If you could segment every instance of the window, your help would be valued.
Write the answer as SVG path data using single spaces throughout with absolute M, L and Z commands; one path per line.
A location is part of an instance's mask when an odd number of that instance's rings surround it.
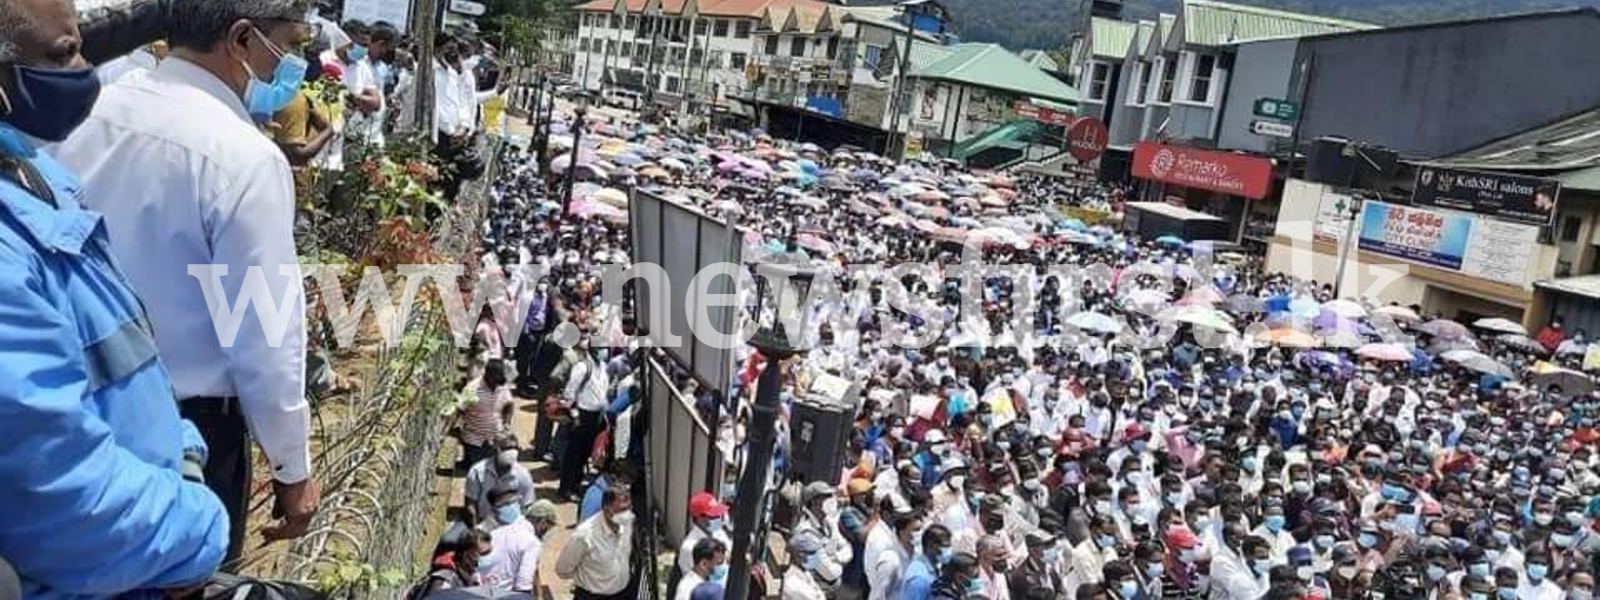
M 1158 59 L 1157 64 L 1162 65 L 1162 75 L 1157 97 L 1157 103 L 1162 104 L 1166 104 L 1171 102 L 1173 95 L 1173 89 L 1176 77 L 1177 67 L 1177 62 L 1163 59 Z
M 681 83 L 680 78 L 673 76 L 669 76 L 667 79 L 666 90 L 670 93 L 679 93 L 681 88 Z
M 614 40 L 608 40 L 606 43 L 606 52 L 609 54 L 614 54 L 617 50 L 617 42 Z
M 881 59 L 884 48 L 876 45 L 868 44 L 865 48 L 864 66 L 870 69 L 875 69 L 878 65 Z
M 589 50 L 589 40 L 586 38 L 580 38 L 578 41 L 578 51 L 581 53 L 587 53 Z
M 839 39 L 836 35 L 835 37 L 830 37 L 827 42 L 827 46 L 826 55 L 828 59 L 832 60 L 837 58 L 839 46 Z
M 1207 54 L 1195 54 L 1191 63 L 1192 67 L 1187 100 L 1193 102 L 1210 104 L 1211 99 L 1211 92 L 1216 69 L 1216 56 Z
M 746 39 L 750 37 L 752 28 L 751 22 L 747 20 L 740 20 L 735 27 L 735 38 L 740 39 Z
M 1135 63 L 1133 76 L 1130 81 L 1130 85 L 1127 102 L 1128 106 L 1144 106 L 1148 98 L 1148 85 L 1147 78 L 1150 64 L 1140 61 Z
M 640 25 L 641 19 L 635 15 L 628 15 L 625 20 L 625 29 L 638 29 Z
M 704 63 L 705 57 L 705 53 L 703 49 L 697 47 L 692 50 L 690 54 L 690 63 L 693 65 L 698 65 Z
M 1111 65 L 1093 60 L 1088 66 L 1089 70 L 1088 87 L 1088 99 L 1092 101 L 1105 101 L 1109 90 Z
M 709 29 L 709 22 L 706 20 L 696 20 L 694 27 L 694 35 L 699 36 L 704 36 Z
M 795 57 L 801 57 L 805 55 L 808 40 L 805 38 L 797 37 L 791 39 L 790 56 Z
M 612 14 L 609 18 L 609 28 L 614 29 L 620 28 L 623 21 L 621 16 Z
M 765 46 L 765 53 L 768 55 L 776 55 L 778 51 L 779 39 L 778 35 L 770 35 L 772 36 L 767 36 Z
M 734 52 L 730 54 L 729 68 L 734 69 L 741 70 L 745 69 L 747 57 L 746 53 L 740 52 Z
M 622 43 L 621 50 L 621 55 L 625 57 L 629 57 L 633 56 L 634 52 L 634 43 L 626 41 Z
M 1568 243 L 1577 241 L 1581 227 L 1581 219 L 1576 216 L 1568 216 L 1564 218 L 1561 231 L 1561 242 Z
M 725 19 L 718 19 L 714 22 L 713 33 L 714 37 L 727 37 L 729 30 L 729 21 Z

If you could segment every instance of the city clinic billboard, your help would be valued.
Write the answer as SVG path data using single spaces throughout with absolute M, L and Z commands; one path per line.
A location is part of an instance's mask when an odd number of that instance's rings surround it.
M 1360 229 L 1359 246 L 1362 250 L 1424 264 L 1455 270 L 1461 269 L 1472 230 L 1473 218 L 1468 216 L 1369 201 L 1364 207 Z

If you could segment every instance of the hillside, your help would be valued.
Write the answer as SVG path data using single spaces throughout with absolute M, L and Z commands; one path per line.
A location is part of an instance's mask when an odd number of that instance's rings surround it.
M 1079 0 L 942 0 L 954 15 L 955 29 L 965 41 L 996 42 L 1015 50 L 1030 48 L 1058 48 L 1065 45 L 1077 20 Z M 1599 0 L 1231 0 L 1236 2 L 1360 20 L 1389 25 L 1434 21 L 1543 10 L 1583 5 L 1600 6 Z M 1129 17 L 1150 17 L 1161 11 L 1176 12 L 1177 0 L 1127 0 Z M 857 0 L 850 4 L 894 4 L 893 0 Z

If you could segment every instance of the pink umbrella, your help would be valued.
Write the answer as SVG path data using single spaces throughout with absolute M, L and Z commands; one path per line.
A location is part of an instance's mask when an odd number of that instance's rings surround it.
M 1414 359 L 1410 349 L 1402 344 L 1390 343 L 1373 343 L 1362 346 L 1356 350 L 1356 354 L 1361 357 L 1375 360 L 1393 362 L 1409 362 Z
M 930 233 L 935 232 L 941 229 L 941 226 L 930 220 L 924 219 L 920 219 L 913 222 L 912 225 L 915 229 Z
M 815 235 L 816 234 L 807 233 L 797 236 L 796 243 L 800 247 L 825 254 L 836 254 L 837 248 L 834 244 Z

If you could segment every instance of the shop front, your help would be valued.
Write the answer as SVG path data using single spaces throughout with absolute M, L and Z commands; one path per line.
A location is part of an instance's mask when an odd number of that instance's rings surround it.
M 1245 154 L 1223 152 L 1152 142 L 1141 142 L 1135 145 L 1132 157 L 1132 174 L 1140 183 L 1139 198 L 1152 202 L 1165 202 L 1218 217 L 1228 224 L 1228 239 L 1238 242 L 1244 233 L 1247 211 L 1252 201 L 1262 200 L 1270 194 L 1272 186 L 1273 162 L 1266 158 Z

